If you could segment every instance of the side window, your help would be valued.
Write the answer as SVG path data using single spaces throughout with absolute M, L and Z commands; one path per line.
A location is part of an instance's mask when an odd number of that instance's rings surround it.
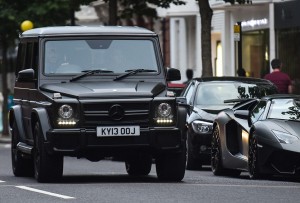
M 34 42 L 33 44 L 32 59 L 32 66 L 31 66 L 35 71 L 36 75 L 38 71 L 38 42 Z
M 266 106 L 266 102 L 264 101 L 262 101 L 258 103 L 254 108 L 251 113 L 251 119 L 252 123 L 254 123 L 259 120 L 260 116 L 262 115 L 265 110 Z
M 33 43 L 27 43 L 26 54 L 25 69 L 30 68 L 34 68 L 32 67 L 33 53 Z
M 191 101 L 195 87 L 195 85 L 193 82 L 188 88 L 186 94 L 185 95 L 187 102 L 188 105 L 189 103 L 190 105 Z
M 24 43 L 19 43 L 18 50 L 17 64 L 16 71 L 16 76 L 17 74 L 20 70 L 26 69 L 24 68 L 25 66 L 25 62 L 26 56 L 25 58 L 26 52 L 26 44 Z
M 34 72 L 37 73 L 38 65 L 38 43 L 36 42 L 23 42 L 19 44 L 18 49 L 17 65 L 15 74 L 17 75 L 19 71 L 30 68 L 32 68 L 36 71 Z

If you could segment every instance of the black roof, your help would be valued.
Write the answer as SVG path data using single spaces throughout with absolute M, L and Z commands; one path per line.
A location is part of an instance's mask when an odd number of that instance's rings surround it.
M 55 36 L 86 35 L 150 35 L 155 36 L 157 35 L 153 32 L 144 28 L 133 26 L 59 26 L 55 27 L 45 27 L 37 28 L 26 31 L 22 33 L 20 37 L 29 37 L 50 36 Z
M 290 98 L 293 98 L 300 99 L 300 95 L 290 94 L 273 94 L 271 95 L 265 96 L 262 98 L 267 100 L 274 99 L 283 99 L 288 98 L 286 99 Z
M 259 78 L 247 77 L 243 77 L 227 76 L 223 76 L 219 77 L 215 76 L 216 77 L 207 77 L 195 78 L 193 79 L 199 81 L 197 82 L 202 82 L 219 81 L 234 81 L 239 82 L 256 83 L 266 83 L 273 84 L 268 80 Z

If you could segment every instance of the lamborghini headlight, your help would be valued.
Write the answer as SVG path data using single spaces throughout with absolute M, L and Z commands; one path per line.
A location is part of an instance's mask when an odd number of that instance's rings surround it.
M 272 130 L 272 131 L 275 135 L 280 143 L 289 144 L 290 144 L 299 139 L 299 138 L 293 135 L 283 132 L 275 130 Z
M 196 120 L 192 122 L 192 127 L 195 133 L 202 134 L 207 134 L 212 133 L 213 124 L 208 122 L 197 120 Z

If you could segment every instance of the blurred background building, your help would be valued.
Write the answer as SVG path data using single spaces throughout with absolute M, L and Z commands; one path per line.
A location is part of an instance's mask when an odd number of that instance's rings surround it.
M 273 58 L 280 58 L 283 62 L 283 71 L 289 74 L 295 84 L 296 88 L 295 93 L 299 93 L 300 87 L 299 88 L 300 72 L 299 66 L 300 42 L 299 36 L 300 28 L 299 14 L 300 4 L 300 0 L 252 0 L 252 4 L 246 4 L 242 5 L 238 4 L 232 5 L 221 0 L 210 0 L 210 5 L 214 12 L 212 21 L 211 34 L 212 59 L 213 67 L 213 74 L 217 76 L 233 76 L 237 75 L 237 65 L 238 57 L 237 40 L 234 31 L 234 27 L 237 23 L 241 23 L 241 34 L 240 38 L 242 45 L 242 66 L 245 70 L 247 76 L 256 77 L 262 77 L 271 70 L 270 63 Z M 193 69 L 196 77 L 200 77 L 202 72 L 201 49 L 201 27 L 199 9 L 197 2 L 193 0 L 187 0 L 185 6 L 172 6 L 168 9 L 158 9 L 160 17 L 169 20 L 169 26 L 169 62 L 170 66 L 181 70 L 184 74 L 186 69 Z M 183 74 L 182 81 L 186 80 L 185 75 Z

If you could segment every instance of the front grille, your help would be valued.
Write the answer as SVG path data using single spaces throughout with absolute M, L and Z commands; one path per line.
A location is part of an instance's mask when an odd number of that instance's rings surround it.
M 270 161 L 271 161 L 271 165 L 277 172 L 282 173 L 289 173 L 294 174 L 295 172 L 300 170 L 300 158 L 299 153 L 289 151 L 285 151 L 281 150 L 279 151 L 275 151 L 272 155 Z
M 112 101 L 106 102 L 108 101 L 93 102 L 81 101 L 82 111 L 83 109 L 83 114 L 82 127 L 91 128 L 101 125 L 140 125 L 140 127 L 149 127 L 150 111 L 150 101 Z M 117 106 L 122 109 L 123 116 L 121 118 L 117 119 L 110 115 L 110 110 L 113 106 Z

